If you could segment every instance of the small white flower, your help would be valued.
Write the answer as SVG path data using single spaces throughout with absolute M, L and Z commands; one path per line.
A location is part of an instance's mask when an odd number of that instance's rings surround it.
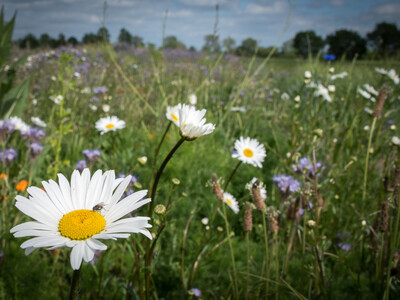
M 281 99 L 284 100 L 289 100 L 290 98 L 289 94 L 285 92 L 283 94 L 282 92 Z
M 300 96 L 298 94 L 294 99 L 295 102 L 299 103 L 301 100 Z
M 80 93 L 86 94 L 90 94 L 91 92 L 91 88 L 90 87 L 86 87 L 80 91 L 82 92 Z
M 332 102 L 332 99 L 330 95 L 329 94 L 329 90 L 322 85 L 323 84 L 318 84 L 317 92 L 316 90 L 314 93 L 314 95 L 317 96 L 322 96 L 326 101 L 331 102 Z
M 396 128 L 396 124 L 395 126 L 394 124 L 390 126 L 390 129 L 394 131 L 395 129 L 396 131 L 397 126 Z
M 364 98 L 368 99 L 373 102 L 377 101 L 367 92 L 359 88 L 357 89 L 359 90 L 357 90 L 359 94 L 363 96 Z
M 47 126 L 45 122 L 43 121 L 38 117 L 31 117 L 31 120 L 36 126 L 43 127 L 43 128 Z
M 368 107 L 364 107 L 364 111 L 369 114 L 372 115 L 373 111 L 373 110 Z
M 14 129 L 20 131 L 22 133 L 27 132 L 30 128 L 30 126 L 25 123 L 22 119 L 16 116 L 12 117 L 11 116 L 8 120 L 14 125 Z
M 189 98 L 189 103 L 192 105 L 196 105 L 197 103 L 197 96 L 194 94 L 190 94 L 188 98 Z
M 400 146 L 400 138 L 396 136 L 393 136 L 391 140 L 394 145 Z
M 143 157 L 139 157 L 138 160 L 140 164 L 145 165 L 146 164 L 148 159 L 147 156 L 141 156 Z
M 97 106 L 92 104 L 90 104 L 89 107 L 91 110 L 96 111 L 97 111 Z
M 310 79 L 312 77 L 312 73 L 311 72 L 307 70 L 306 72 L 305 70 L 304 76 L 306 79 Z
M 110 111 L 110 106 L 111 105 L 106 104 L 102 105 L 102 107 L 103 111 L 107 113 L 108 112 Z
M 204 218 L 202 218 L 201 221 L 203 225 L 208 225 L 209 221 L 210 220 L 206 217 Z
M 81 76 L 82 75 L 78 72 L 74 72 L 74 76 L 79 79 Z
M 388 78 L 391 78 L 396 85 L 399 84 L 400 80 L 399 76 L 398 75 L 394 69 L 392 69 L 386 74 L 390 77 Z
M 224 192 L 223 195 L 223 200 L 233 211 L 236 215 L 239 212 L 239 208 L 238 203 L 233 195 L 229 194 L 231 193 Z
M 233 158 L 237 158 L 241 161 L 245 163 L 250 164 L 256 167 L 262 168 L 262 163 L 266 155 L 266 151 L 264 145 L 260 144 L 256 139 L 244 138 L 242 136 L 237 140 L 235 141 L 234 148 L 235 150 L 232 155 Z
M 342 79 L 348 75 L 348 74 L 347 72 L 343 72 L 341 73 L 335 74 L 330 77 L 331 80 L 336 80 L 338 78 Z
M 96 129 L 100 131 L 101 134 L 103 134 L 110 131 L 114 131 L 125 128 L 125 121 L 119 119 L 115 116 L 108 116 L 98 120 L 95 125 Z
M 61 95 L 57 95 L 56 97 L 52 96 L 49 97 L 50 100 L 54 102 L 54 103 L 59 105 L 63 99 L 63 96 Z
M 329 67 L 329 72 L 332 73 L 334 73 L 335 69 L 336 68 L 332 67 L 330 69 Z
M 38 102 L 38 100 L 37 99 L 33 99 L 32 102 L 33 105 L 36 106 Z
M 179 114 L 179 113 L 182 108 L 182 104 L 180 102 L 178 105 L 174 106 L 169 106 L 167 107 L 166 118 L 171 121 L 176 125 L 178 126 Z
M 240 112 L 244 113 L 246 112 L 246 108 L 241 106 L 242 107 L 236 106 L 234 106 L 230 108 L 230 111 L 236 112 Z
M 328 91 L 333 93 L 337 90 L 336 89 L 335 85 L 328 85 Z
M 370 126 L 366 125 L 366 127 L 365 125 L 363 129 L 366 131 L 369 131 L 370 130 Z
M 207 119 L 203 118 L 206 112 L 206 109 L 196 110 L 194 106 L 183 104 L 181 110 L 179 110 L 178 124 L 177 124 L 180 130 L 180 135 L 187 140 L 193 140 L 201 136 L 206 135 L 212 133 L 215 129 L 215 125 L 210 123 L 205 124 L 206 120 Z
M 141 233 L 150 239 L 153 239 L 147 228 L 151 227 L 148 217 L 140 217 L 122 218 L 128 214 L 151 201 L 151 199 L 143 199 L 147 194 L 146 190 L 136 192 L 121 200 L 122 195 L 130 182 L 131 176 L 116 179 L 114 171 L 108 171 L 103 174 L 100 170 L 96 171 L 90 179 L 90 169 L 84 169 L 81 175 L 76 169 L 72 174 L 70 184 L 63 174 L 58 174 L 59 182 L 51 180 L 42 182 L 45 190 L 35 187 L 28 187 L 29 198 L 17 195 L 15 206 L 22 212 L 35 220 L 14 226 L 11 230 L 15 237 L 34 237 L 21 243 L 21 248 L 25 249 L 25 254 L 28 255 L 38 248 L 46 248 L 52 250 L 63 247 L 72 248 L 70 259 L 71 266 L 75 270 L 80 269 L 82 261 L 90 262 L 93 258 L 96 251 L 103 251 L 107 249 L 106 245 L 99 241 L 99 239 L 108 239 L 128 238 L 131 233 Z M 100 205 L 100 210 L 94 209 Z
M 51 76 L 51 80 L 54 81 L 58 80 L 57 79 L 56 76 Z

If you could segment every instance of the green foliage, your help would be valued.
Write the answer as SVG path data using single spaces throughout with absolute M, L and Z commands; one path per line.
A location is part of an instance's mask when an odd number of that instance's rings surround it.
M 319 51 L 321 51 L 324 46 L 324 40 L 313 31 L 301 31 L 303 32 L 298 32 L 295 36 L 293 42 L 293 46 L 297 51 L 303 58 L 307 58 L 311 53 L 312 56 L 316 56 Z
M 244 56 L 252 56 L 255 54 L 257 47 L 257 42 L 256 40 L 251 38 L 246 38 L 248 39 L 243 40 L 240 46 L 236 49 L 236 53 L 239 55 Z
M 329 46 L 329 53 L 334 54 L 337 58 L 344 56 L 346 59 L 351 60 L 357 56 L 358 58 L 362 58 L 364 54 L 365 54 L 367 50 L 366 45 L 366 40 L 360 36 L 357 32 L 353 31 L 345 30 L 338 30 L 332 34 L 328 35 L 326 39 L 327 43 Z
M 396 53 L 396 51 L 400 49 L 400 31 L 394 23 L 392 24 L 384 22 L 375 25 L 375 29 L 367 34 L 367 39 L 383 58 L 386 55 L 392 55 Z

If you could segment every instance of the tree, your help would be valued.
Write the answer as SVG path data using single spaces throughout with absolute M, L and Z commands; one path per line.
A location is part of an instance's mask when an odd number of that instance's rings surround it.
M 50 47 L 54 47 L 55 41 L 47 34 L 45 33 L 40 36 L 39 41 L 40 47 L 45 47 L 43 48 Z
M 121 43 L 125 43 L 132 44 L 132 36 L 129 31 L 124 28 L 121 28 L 118 38 L 118 41 Z
M 75 46 L 79 43 L 77 39 L 76 38 L 72 36 L 73 37 L 68 38 L 67 43 L 73 46 Z
M 27 48 L 28 49 L 34 49 L 38 47 L 39 47 L 39 42 L 38 40 L 33 34 L 29 33 L 24 38 L 19 41 L 19 47 L 23 49 Z
M 97 33 L 98 41 L 104 41 L 109 42 L 110 38 L 110 35 L 106 27 L 103 27 L 99 28 L 99 29 Z
M 82 42 L 83 44 L 96 43 L 98 42 L 98 36 L 96 34 L 92 33 L 88 33 L 84 34 L 84 35 L 82 39 Z
M 256 40 L 251 38 L 246 38 L 248 39 L 243 40 L 241 46 L 239 46 L 236 50 L 237 54 L 243 56 L 251 56 L 255 53 L 257 48 L 257 44 L 258 44 Z
M 211 53 L 219 52 L 221 49 L 219 41 L 219 37 L 217 35 L 209 34 L 204 37 L 205 41 L 205 43 L 203 47 L 202 46 L 202 51 L 208 52 Z
M 186 47 L 183 43 L 178 40 L 176 36 L 169 36 L 164 39 L 164 43 L 163 47 L 166 49 L 186 49 Z
M 302 32 L 298 32 L 295 37 L 293 41 L 293 46 L 302 57 L 304 58 L 308 57 L 309 53 L 310 52 L 314 57 L 324 46 L 324 40 L 313 31 L 304 31 Z
M 360 36 L 357 32 L 353 31 L 345 30 L 339 30 L 332 34 L 327 36 L 327 42 L 329 46 L 329 52 L 337 57 L 341 57 L 341 56 L 345 55 L 347 59 L 352 60 L 356 54 L 361 58 L 365 54 L 367 49 L 366 46 L 366 40 Z
M 143 38 L 139 36 L 132 36 L 131 44 L 135 46 L 133 47 L 140 48 L 144 47 L 144 45 Z
M 370 43 L 375 50 L 377 50 L 380 55 L 390 55 L 395 54 L 396 50 L 400 49 L 400 32 L 395 24 L 385 23 L 387 22 L 381 22 L 383 23 L 376 24 L 374 30 L 367 34 L 367 38 Z
M 228 53 L 232 53 L 234 50 L 235 45 L 236 43 L 234 39 L 230 37 L 229 37 L 225 39 L 224 38 L 223 43 L 224 48 Z
M 64 34 L 60 33 L 57 40 L 56 41 L 56 45 L 57 47 L 66 45 L 66 41 L 65 36 Z

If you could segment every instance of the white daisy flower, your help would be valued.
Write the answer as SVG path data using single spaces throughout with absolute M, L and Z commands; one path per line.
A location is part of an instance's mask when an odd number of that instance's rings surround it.
M 312 77 L 312 73 L 311 72 L 307 70 L 306 72 L 305 70 L 304 76 L 305 78 L 310 79 Z
M 47 124 L 38 117 L 31 117 L 31 120 L 36 126 L 43 127 L 43 128 L 47 126 Z
M 209 134 L 213 132 L 215 128 L 215 125 L 210 123 L 205 124 L 206 120 L 207 119 L 203 118 L 206 112 L 206 109 L 196 110 L 194 106 L 188 105 L 183 104 L 181 109 L 179 110 L 178 125 L 180 132 L 181 136 L 190 141 L 195 139 L 201 136 Z
M 285 92 L 281 94 L 281 100 L 285 100 L 283 101 L 288 100 L 290 99 L 290 98 L 289 94 Z
M 131 180 L 131 176 L 116 179 L 114 171 L 108 171 L 103 174 L 101 170 L 96 171 L 90 179 L 90 170 L 85 168 L 81 175 L 76 169 L 71 175 L 71 185 L 63 174 L 58 174 L 59 182 L 51 180 L 42 182 L 45 191 L 37 187 L 29 187 L 27 190 L 30 195 L 28 199 L 20 195 L 16 196 L 16 207 L 22 212 L 35 220 L 20 224 L 11 229 L 11 233 L 14 233 L 14 237 L 34 237 L 20 244 L 27 256 L 37 248 L 45 247 L 51 250 L 66 246 L 72 248 L 70 262 L 72 267 L 75 271 L 80 268 L 82 259 L 88 262 L 92 260 L 96 251 L 103 251 L 108 248 L 98 239 L 107 239 L 128 238 L 131 233 L 141 233 L 152 240 L 151 233 L 146 229 L 151 227 L 148 217 L 141 217 L 121 218 L 136 209 L 150 202 L 151 198 L 142 200 L 147 194 L 146 190 L 136 192 L 121 200 L 120 199 Z
M 394 69 L 391 69 L 387 74 L 393 81 L 396 85 L 399 84 L 400 80 L 399 76 L 398 75 Z
M 167 107 L 166 118 L 171 121 L 176 125 L 178 126 L 179 111 L 181 110 L 182 106 L 182 105 L 180 102 L 178 105 L 174 106 L 169 106 Z
M 363 86 L 365 90 L 369 93 L 373 95 L 378 96 L 379 92 L 375 90 L 376 89 L 372 86 L 368 84 L 364 84 Z
M 59 105 L 63 99 L 63 97 L 64 96 L 60 95 L 55 96 L 57 97 L 51 96 L 48 98 L 56 104 Z
M 119 119 L 115 116 L 108 116 L 98 120 L 95 124 L 96 129 L 99 130 L 101 134 L 103 134 L 110 131 L 116 131 L 116 130 L 125 128 L 125 121 Z
M 109 112 L 110 110 L 110 105 L 106 104 L 104 104 L 103 103 L 102 108 L 104 112 Z
M 267 197 L 267 191 L 264 183 L 260 181 L 259 187 L 260 191 L 261 197 L 263 200 L 264 201 L 266 201 Z M 253 177 L 251 181 L 248 183 L 247 183 L 245 187 L 251 192 L 253 185 L 258 179 L 259 178 Z
M 376 72 L 382 74 L 383 75 L 387 75 L 388 73 L 388 71 L 382 68 L 380 68 L 376 67 L 375 70 Z
M 348 75 L 348 74 L 347 72 L 343 72 L 341 73 L 335 74 L 330 77 L 331 80 L 336 80 L 338 78 L 342 79 Z
M 400 138 L 396 136 L 393 136 L 391 140 L 394 145 L 400 146 Z
M 26 132 L 30 129 L 30 126 L 25 123 L 22 119 L 16 116 L 12 117 L 11 116 L 8 120 L 14 125 L 14 129 L 20 131 L 21 133 Z
M 223 200 L 233 211 L 236 215 L 239 211 L 239 208 L 237 200 L 230 193 L 224 192 L 223 195 Z
M 329 90 L 321 84 L 318 84 L 317 91 L 314 92 L 314 95 L 318 97 L 318 96 L 322 96 L 326 101 L 331 102 L 332 102 L 332 99 L 330 95 L 329 94 Z
M 192 105 L 196 105 L 197 103 L 197 96 L 194 94 L 190 94 L 188 98 L 189 99 L 189 103 Z
M 359 88 L 358 87 L 357 91 L 360 95 L 367 99 L 372 100 L 370 101 L 375 102 L 375 100 L 368 92 L 363 90 Z
M 244 138 L 241 135 L 240 139 L 236 140 L 234 146 L 235 151 L 232 155 L 233 158 L 237 158 L 241 161 L 245 163 L 251 164 L 256 167 L 262 168 L 262 163 L 266 155 L 266 151 L 264 145 L 260 144 L 256 139 Z

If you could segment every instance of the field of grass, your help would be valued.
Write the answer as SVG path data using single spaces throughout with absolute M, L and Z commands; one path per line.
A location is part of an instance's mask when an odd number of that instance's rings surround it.
M 340 61 L 328 63 L 315 58 L 307 60 L 272 60 L 246 59 L 224 54 L 207 55 L 182 51 L 154 51 L 126 48 L 115 50 L 108 46 L 88 47 L 80 49 L 69 48 L 32 53 L 25 64 L 18 68 L 17 81 L 31 77 L 29 97 L 21 119 L 30 126 L 35 126 L 30 117 L 39 117 L 47 126 L 41 129 L 46 135 L 37 138 L 44 149 L 34 154 L 31 135 L 24 134 L 19 130 L 1 135 L 3 151 L 0 184 L 0 299 L 50 299 L 67 298 L 76 273 L 70 266 L 71 248 L 64 247 L 54 250 L 38 249 L 26 257 L 20 246 L 27 238 L 15 238 L 9 231 L 15 225 L 32 220 L 15 207 L 15 195 L 28 196 L 24 181 L 30 186 L 43 187 L 42 181 L 56 180 L 59 172 L 69 179 L 78 162 L 84 160 L 92 174 L 98 169 L 133 175 L 138 180 L 127 188 L 136 191 L 153 188 L 156 171 L 181 137 L 178 127 L 166 118 L 167 105 L 189 104 L 189 94 L 197 95 L 196 109 L 206 109 L 207 123 L 216 124 L 213 132 L 182 144 L 168 162 L 160 178 L 154 203 L 142 206 L 132 215 L 151 216 L 153 242 L 141 234 L 132 234 L 129 239 L 106 240 L 107 251 L 96 253 L 93 262 L 82 262 L 77 286 L 80 299 L 267 299 L 395 299 L 400 296 L 399 277 L 399 169 L 400 87 L 393 72 L 388 75 L 377 73 L 376 67 L 400 72 L 399 62 Z M 243 163 L 233 172 L 240 161 L 232 157 L 235 141 L 242 136 L 255 139 L 266 148 L 266 155 L 261 168 Z M 95 125 L 99 118 L 113 115 L 126 122 L 125 128 L 100 134 Z M 237 214 L 213 194 L 219 183 L 223 188 L 233 174 L 226 191 L 237 199 L 239 207 Z M 262 182 L 252 190 L 266 187 L 265 210 L 257 209 L 248 183 L 255 177 Z M 91 161 L 82 153 L 86 149 L 98 149 L 101 156 Z M 252 229 L 247 215 L 246 232 L 243 227 L 245 207 L 252 207 Z M 368 99 L 359 92 L 366 83 L 374 88 Z M 5 151 L 12 148 L 18 153 L 15 159 L 5 160 Z M 157 214 L 152 211 L 159 204 L 167 206 L 166 214 Z M 381 113 L 375 107 L 384 101 Z M 273 177 L 282 174 L 289 176 L 285 179 Z M 220 183 L 211 180 L 214 172 Z

